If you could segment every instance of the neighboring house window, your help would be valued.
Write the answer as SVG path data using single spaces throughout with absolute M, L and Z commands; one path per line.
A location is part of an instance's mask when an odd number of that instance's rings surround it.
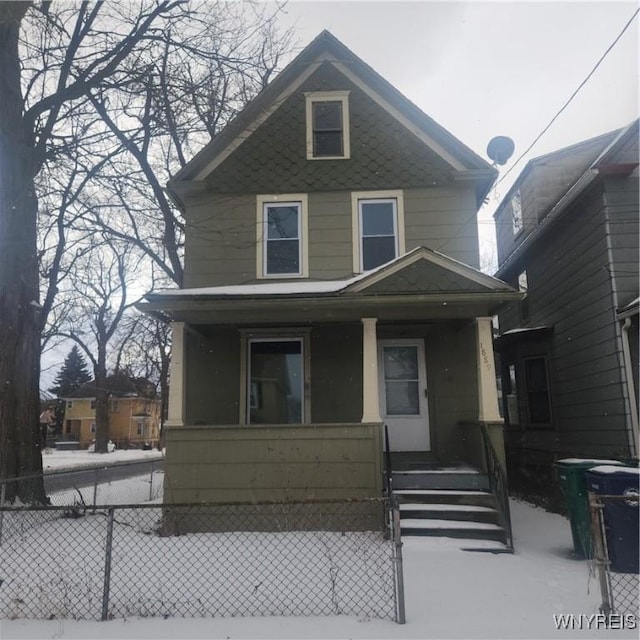
M 92 433 L 96 433 L 96 424 L 95 422 L 91 422 L 90 427 L 90 432 Z
M 517 391 L 516 366 L 514 363 L 509 363 L 507 367 L 503 390 L 505 418 L 507 423 L 511 426 L 515 426 L 519 425 L 519 411 Z
M 279 196 L 257 196 L 257 274 L 258 278 L 280 277 L 308 277 L 307 228 L 307 194 L 290 194 Z
M 138 436 L 142 436 L 144 433 L 144 422 L 142 421 L 138 421 L 137 424 L 137 434 Z
M 349 110 L 348 91 L 337 91 L 333 92 L 315 92 L 306 94 L 307 159 L 348 159 L 350 155 Z
M 113 412 L 115 413 L 119 411 L 119 401 L 117 400 L 111 400 L 111 412 Z
M 519 308 L 520 314 L 520 320 L 523 324 L 529 322 L 530 318 L 530 311 L 528 293 L 528 282 L 526 269 L 519 274 L 517 283 L 519 291 L 524 293 L 525 297 L 520 302 Z
M 364 192 L 352 194 L 354 272 L 359 273 L 373 269 L 403 254 L 405 250 L 404 243 L 404 216 L 403 195 L 402 191 Z
M 66 408 L 69 409 L 73 408 L 73 401 L 69 400 L 66 403 Z
M 91 410 L 95 410 L 96 406 L 96 400 L 94 399 L 93 398 L 90 402 L 90 406 Z
M 551 404 L 550 400 L 547 361 L 544 356 L 528 357 L 524 361 L 525 382 L 527 398 L 527 413 L 529 426 L 551 426 Z
M 514 236 L 518 235 L 523 229 L 523 220 L 521 200 L 521 195 L 519 189 L 513 196 L 511 200 L 512 220 L 512 227 Z

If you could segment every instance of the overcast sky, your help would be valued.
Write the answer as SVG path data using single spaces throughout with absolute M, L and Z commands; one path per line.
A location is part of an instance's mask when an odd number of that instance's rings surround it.
M 284 22 L 294 26 L 300 45 L 305 45 L 326 28 L 425 112 L 485 159 L 487 142 L 498 134 L 513 138 L 516 148 L 512 161 L 499 170 L 503 174 L 538 135 L 596 64 L 638 7 L 638 2 L 488 2 L 314 1 L 290 0 Z M 492 214 L 500 200 L 530 158 L 629 124 L 638 114 L 638 17 L 573 101 L 532 150 L 491 194 L 491 201 L 480 214 L 480 226 L 484 251 L 491 251 L 494 244 Z

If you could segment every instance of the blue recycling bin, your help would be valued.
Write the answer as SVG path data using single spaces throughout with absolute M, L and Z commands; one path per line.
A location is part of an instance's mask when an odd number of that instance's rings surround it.
M 587 483 L 589 490 L 601 495 L 620 496 L 628 496 L 629 500 L 621 499 L 604 500 L 604 521 L 607 547 L 610 563 L 610 571 L 618 573 L 639 573 L 640 565 L 639 543 L 640 531 L 639 508 L 637 499 L 640 492 L 640 469 L 628 467 L 599 466 L 587 471 Z

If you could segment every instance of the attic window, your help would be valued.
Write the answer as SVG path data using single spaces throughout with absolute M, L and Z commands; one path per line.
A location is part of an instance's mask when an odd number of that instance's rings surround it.
M 349 112 L 348 91 L 336 91 L 334 92 L 315 92 L 306 94 L 307 159 L 348 159 L 350 155 L 349 122 Z
M 513 196 L 511 200 L 512 220 L 512 226 L 514 238 L 522 231 L 523 227 L 523 220 L 521 200 L 521 195 L 519 189 Z

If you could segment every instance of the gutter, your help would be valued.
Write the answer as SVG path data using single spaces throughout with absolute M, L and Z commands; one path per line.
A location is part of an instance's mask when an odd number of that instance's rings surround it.
M 638 457 L 640 449 L 639 434 L 638 408 L 634 399 L 637 399 L 633 376 L 633 365 L 630 348 L 629 337 L 629 330 L 631 326 L 631 316 L 626 316 L 622 322 L 622 339 L 623 355 L 627 389 L 630 408 L 631 435 L 629 444 L 631 449 L 632 456 Z

